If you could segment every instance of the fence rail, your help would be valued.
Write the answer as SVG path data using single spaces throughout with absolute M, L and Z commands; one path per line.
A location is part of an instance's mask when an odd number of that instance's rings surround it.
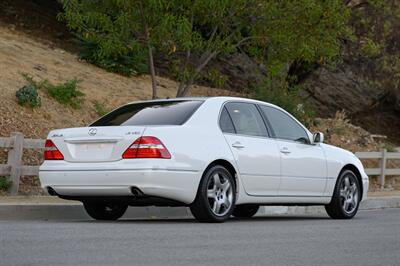
M 385 149 L 380 152 L 356 152 L 356 156 L 360 159 L 375 159 L 379 160 L 379 168 L 366 168 L 365 171 L 367 175 L 372 176 L 379 176 L 379 181 L 381 188 L 384 188 L 385 182 L 385 178 L 386 176 L 395 175 L 399 175 L 400 177 L 400 168 L 387 168 L 387 161 L 388 159 L 395 160 L 400 160 L 400 152 L 394 153 L 396 152 L 389 152 Z
M 21 176 L 38 175 L 39 170 L 39 166 L 32 166 L 22 165 L 22 157 L 24 149 L 44 149 L 45 140 L 39 139 L 25 139 L 22 133 L 17 132 L 13 132 L 9 138 L 0 138 L 0 148 L 7 148 L 9 149 L 8 153 L 7 164 L 0 164 L 0 176 L 5 175 L 9 176 L 12 183 L 10 190 L 11 195 L 17 195 Z M 367 175 L 372 176 L 380 176 L 380 184 L 383 189 L 385 183 L 385 177 L 391 175 L 400 175 L 400 168 L 387 168 L 387 159 L 400 160 L 400 152 L 396 153 L 384 151 L 378 152 L 357 152 L 356 156 L 361 159 L 375 159 L 379 160 L 379 168 L 366 168 L 365 170 Z
M 11 195 L 16 195 L 18 192 L 20 180 L 20 176 L 33 175 L 38 175 L 39 170 L 39 166 L 34 166 L 22 165 L 22 157 L 24 149 L 44 149 L 45 140 L 39 139 L 25 139 L 22 133 L 17 132 L 13 132 L 9 138 L 0 138 L 0 148 L 8 148 L 7 164 L 0 164 L 0 175 L 9 175 L 12 182 L 10 190 Z

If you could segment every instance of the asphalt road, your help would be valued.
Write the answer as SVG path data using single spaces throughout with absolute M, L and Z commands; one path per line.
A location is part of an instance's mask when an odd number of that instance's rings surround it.
M 296 217 L 291 216 L 259 217 L 248 220 L 233 219 L 223 224 L 200 224 L 188 219 L 178 220 L 126 220 L 115 222 L 81 221 L 0 221 L 0 265 L 222 265 L 375 265 L 400 265 L 400 209 L 387 209 L 374 211 L 360 211 L 355 219 L 347 221 L 330 219 L 323 215 Z

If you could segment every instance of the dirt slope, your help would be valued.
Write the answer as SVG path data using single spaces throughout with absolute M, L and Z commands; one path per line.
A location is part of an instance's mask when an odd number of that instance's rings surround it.
M 0 25 L 0 136 L 8 136 L 11 131 L 21 131 L 27 136 L 44 138 L 51 129 L 57 128 L 82 126 L 94 120 L 98 116 L 93 107 L 93 102 L 98 101 L 102 103 L 109 109 L 116 107 L 127 102 L 151 98 L 151 84 L 148 76 L 134 77 L 130 78 L 107 72 L 85 62 L 80 61 L 76 55 L 37 41 L 22 33 Z M 28 73 L 37 80 L 46 79 L 54 83 L 59 83 L 75 77 L 83 81 L 78 85 L 86 95 L 86 99 L 81 109 L 77 110 L 59 104 L 42 92 L 39 93 L 42 98 L 42 107 L 34 109 L 19 106 L 16 102 L 15 92 L 27 83 L 19 73 Z M 175 96 L 177 84 L 173 81 L 159 77 L 158 81 L 160 90 L 158 95 L 162 98 Z M 199 86 L 195 86 L 192 91 L 192 95 L 197 96 L 220 95 L 231 95 L 231 92 Z

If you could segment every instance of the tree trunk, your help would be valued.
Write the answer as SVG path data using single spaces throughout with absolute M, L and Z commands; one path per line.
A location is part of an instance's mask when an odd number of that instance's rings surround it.
M 179 84 L 177 91 L 176 97 L 183 97 L 184 95 L 183 96 L 183 91 L 185 87 L 185 82 L 183 81 L 182 80 Z
M 181 81 L 178 88 L 177 93 L 177 97 L 182 97 L 186 96 L 194 82 L 200 73 L 204 68 L 218 53 L 219 52 L 215 51 L 213 52 L 208 52 L 204 54 L 201 58 L 205 58 L 199 62 L 203 62 L 198 65 L 194 72 L 187 81 Z
M 152 99 L 157 99 L 157 86 L 155 70 L 154 64 L 153 53 L 151 45 L 148 42 L 147 46 L 148 50 L 148 57 L 149 71 L 151 76 L 152 88 Z
M 193 84 L 195 77 L 194 79 L 194 75 L 192 75 L 192 77 L 187 81 L 181 81 L 179 85 L 176 97 L 182 97 L 186 96 L 190 89 Z
M 147 47 L 148 53 L 148 63 L 149 71 L 151 76 L 152 88 L 152 99 L 156 99 L 157 97 L 157 86 L 155 70 L 154 64 L 153 53 L 152 48 L 150 42 L 150 35 L 148 26 L 144 12 L 143 1 L 139 1 L 139 7 L 143 26 L 145 43 Z

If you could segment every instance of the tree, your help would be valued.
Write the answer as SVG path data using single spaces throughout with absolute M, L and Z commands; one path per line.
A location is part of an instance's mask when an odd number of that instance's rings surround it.
M 178 97 L 185 96 L 193 84 L 200 76 L 202 72 L 209 63 L 218 56 L 229 54 L 234 52 L 247 42 L 257 38 L 261 41 L 265 36 L 253 36 L 251 28 L 252 17 L 255 17 L 258 11 L 255 4 L 245 0 L 224 0 L 218 1 L 206 0 L 184 1 L 171 1 L 168 9 L 169 19 L 163 21 L 164 23 L 163 27 L 168 29 L 169 34 L 162 37 L 168 41 L 162 42 L 161 50 L 171 55 L 178 65 L 176 76 L 179 82 L 177 93 Z M 263 1 L 254 1 L 256 3 Z
M 199 78 L 210 62 L 218 57 L 238 52 L 246 53 L 259 62 L 267 66 L 269 79 L 281 81 L 287 78 L 290 67 L 294 64 L 315 62 L 321 64 L 336 58 L 340 53 L 340 38 L 349 33 L 347 23 L 349 15 L 349 9 L 343 0 L 289 0 L 285 1 L 273 0 L 115 0 L 63 0 L 65 11 L 63 16 L 70 28 L 76 30 L 87 42 L 95 44 L 95 58 L 125 57 L 139 65 L 141 61 L 137 57 L 146 49 L 149 69 L 153 83 L 153 97 L 156 97 L 155 71 L 153 53 L 155 49 L 168 58 L 174 67 L 174 75 L 179 81 L 177 92 L 178 97 L 186 95 L 192 86 Z
M 347 5 L 351 10 L 351 16 L 350 25 L 355 33 L 353 38 L 347 40 L 346 45 L 348 56 L 353 62 L 362 62 L 359 68 L 367 73 L 369 77 L 377 82 L 382 90 L 379 101 L 383 102 L 385 99 L 389 104 L 394 104 L 395 108 L 400 108 L 400 48 L 399 50 L 400 37 L 398 29 L 400 28 L 400 1 L 396 0 L 347 0 Z
M 316 0 L 290 0 L 286 1 L 268 0 L 256 0 L 252 1 L 238 0 L 213 1 L 209 0 L 181 1 L 172 1 L 168 8 L 169 19 L 162 21 L 169 30 L 168 36 L 163 36 L 167 41 L 162 42 L 165 52 L 172 50 L 179 65 L 177 77 L 180 82 L 176 96 L 183 96 L 187 94 L 191 86 L 210 62 L 217 57 L 241 51 L 246 53 L 261 62 L 265 62 L 271 76 L 286 76 L 290 67 L 293 62 L 326 62 L 340 55 L 340 37 L 349 34 L 347 23 L 349 15 L 348 9 L 341 0 L 324 1 Z
M 163 7 L 167 1 L 163 0 L 101 0 L 97 1 L 85 0 L 62 0 L 65 12 L 60 17 L 66 21 L 69 28 L 76 31 L 84 42 L 90 46 L 88 50 L 90 54 L 88 58 L 104 67 L 104 61 L 107 63 L 111 61 L 111 65 L 115 67 L 122 59 L 127 59 L 121 63 L 123 67 L 133 68 L 139 72 L 143 72 L 145 62 L 142 57 L 146 50 L 148 71 L 150 73 L 152 82 L 152 97 L 157 99 L 157 86 L 153 55 L 154 46 L 153 41 L 153 29 L 160 33 L 163 31 L 157 28 L 163 18 Z M 126 68 L 120 72 L 127 73 Z
M 309 102 L 301 96 L 301 79 L 315 68 L 321 65 L 333 65 L 341 59 L 342 39 L 352 35 L 348 25 L 349 15 L 349 10 L 341 0 L 322 1 L 318 0 L 290 0 L 286 1 L 268 1 L 264 9 L 265 21 L 260 28 L 255 30 L 261 34 L 269 36 L 269 42 L 264 54 L 268 70 L 267 76 L 263 85 L 257 88 L 256 98 L 276 104 L 288 110 L 306 125 L 310 125 L 313 121 L 313 109 Z

